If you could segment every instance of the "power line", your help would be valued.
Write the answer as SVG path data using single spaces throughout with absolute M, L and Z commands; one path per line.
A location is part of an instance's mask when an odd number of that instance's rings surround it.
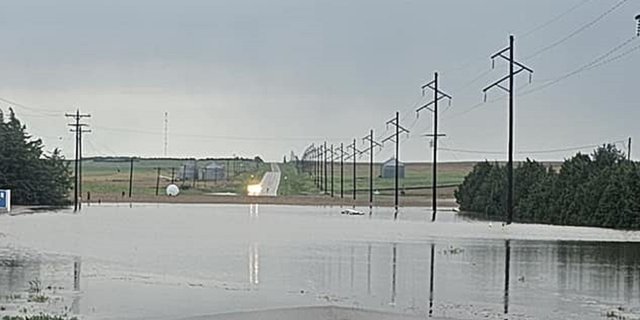
M 584 0 L 566 10 L 549 20 L 520 35 L 521 38 L 525 38 L 538 31 L 543 29 L 552 24 L 558 21 L 571 13 L 592 0 Z
M 606 11 L 601 14 L 594 19 L 583 25 L 577 29 L 560 39 L 536 51 L 532 54 L 524 58 L 530 60 L 531 59 L 545 52 L 550 50 L 567 41 L 579 34 L 583 31 L 594 25 L 628 1 L 629 0 L 621 0 Z
M 521 93 L 517 96 L 524 96 L 544 89 L 576 75 L 602 66 L 618 60 L 640 49 L 640 45 L 634 47 L 620 54 L 608 59 L 606 59 L 638 38 L 637 36 L 626 40 L 590 62 L 575 70 L 553 79 L 543 80 L 548 82 Z
M 566 152 L 572 151 L 576 151 L 596 148 L 601 146 L 604 144 L 593 144 L 589 145 L 575 146 L 562 148 L 541 150 L 527 150 L 515 152 L 517 154 L 548 154 Z M 471 154 L 476 154 L 495 155 L 502 154 L 505 152 L 496 151 L 478 150 L 442 147 L 438 150 L 447 151 Z M 605 144 L 612 144 L 617 145 L 625 142 L 627 140 L 618 140 L 604 143 Z

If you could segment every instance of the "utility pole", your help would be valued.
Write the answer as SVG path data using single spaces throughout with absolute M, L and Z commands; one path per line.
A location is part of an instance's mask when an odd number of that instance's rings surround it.
M 631 151 L 632 139 L 630 136 L 628 139 L 628 160 L 631 161 Z
M 369 164 L 369 208 L 372 209 L 373 205 L 373 172 L 374 154 L 374 150 L 375 146 L 382 148 L 382 144 L 379 143 L 374 140 L 374 131 L 371 129 L 369 134 L 363 138 L 363 142 L 368 141 L 370 145 L 367 151 L 369 152 L 370 159 Z
M 80 122 L 82 118 L 87 118 L 92 117 L 88 114 L 81 114 L 78 108 L 75 114 L 71 113 L 66 113 L 65 117 L 74 119 L 75 123 L 68 125 L 74 128 L 70 131 L 75 132 L 75 151 L 74 192 L 74 213 L 79 209 L 78 203 L 79 193 L 79 183 L 80 179 L 79 174 L 80 147 L 80 137 L 83 125 L 84 127 L 87 124 L 81 124 Z
M 357 155 L 361 152 L 356 148 L 356 139 L 354 139 L 352 144 L 348 145 L 347 149 L 351 148 L 353 152 L 352 154 L 348 156 L 345 160 L 347 160 L 353 157 L 353 200 L 356 200 L 356 179 L 356 168 L 357 164 L 356 159 Z
M 171 178 L 171 184 L 174 184 L 175 178 L 175 167 L 170 168 L 172 169 Z
M 331 161 L 330 165 L 331 171 L 331 187 L 330 195 L 333 199 L 334 195 L 334 147 L 332 143 L 331 145 Z
M 321 143 L 319 148 L 320 150 L 318 157 L 318 168 L 319 172 L 318 179 L 318 183 L 320 191 L 323 192 L 323 166 L 323 154 L 324 152 L 322 144 Z
M 498 57 L 504 59 L 509 62 L 509 74 L 485 88 L 483 90 L 485 102 L 487 91 L 495 87 L 499 88 L 509 93 L 509 131 L 507 177 L 507 210 L 506 225 L 511 224 L 513 217 L 513 191 L 514 186 L 513 179 L 513 151 L 514 104 L 514 76 L 523 71 L 527 71 L 529 74 L 529 81 L 531 81 L 533 70 L 514 60 L 514 53 L 515 49 L 514 44 L 514 36 L 510 35 L 510 43 L 508 47 L 491 56 L 492 64 L 493 68 L 495 65 L 495 59 Z M 506 89 L 502 84 L 505 80 L 509 80 L 509 85 Z M 510 56 L 504 56 L 504 53 L 508 51 Z M 518 70 L 515 70 L 514 66 L 518 66 Z
M 132 196 L 132 187 L 133 177 L 134 163 L 134 159 L 132 156 L 130 159 L 130 171 L 129 184 L 129 188 L 128 197 L 131 198 Z
M 328 183 L 328 177 L 327 173 L 328 169 L 327 162 L 327 158 L 328 150 L 326 144 L 327 144 L 325 140 L 323 150 L 324 150 L 323 154 L 323 158 L 324 176 L 324 188 L 325 194 L 327 193 Z
M 345 144 L 341 143 L 340 148 L 340 166 L 341 170 L 340 175 L 340 179 L 341 183 L 340 190 L 341 199 L 344 198 L 344 145 Z
M 396 127 L 396 132 L 382 141 L 382 143 L 390 140 L 395 141 L 395 203 L 395 218 L 397 218 L 398 209 L 399 203 L 399 167 L 399 143 L 401 131 L 402 132 L 409 134 L 409 130 L 405 128 L 400 125 L 399 112 L 396 112 L 396 116 L 390 120 L 386 122 L 386 125 L 392 124 Z
M 82 180 L 83 174 L 82 175 L 83 157 L 83 146 L 82 139 L 83 133 L 91 133 L 92 131 L 87 129 L 83 129 L 81 128 L 78 134 L 78 140 L 79 158 L 79 162 L 78 189 L 79 197 L 78 206 L 80 210 L 82 207 L 82 186 L 83 178 Z M 81 126 L 87 126 L 82 124 L 81 124 Z
M 433 134 L 427 135 L 433 138 L 432 183 L 432 222 L 436 220 L 437 202 L 437 165 L 438 137 L 443 137 L 446 135 L 438 133 L 438 104 L 439 100 L 446 98 L 451 102 L 452 97 L 445 93 L 439 90 L 438 73 L 435 71 L 433 80 L 427 84 L 422 86 L 423 95 L 426 88 L 433 90 L 433 100 L 426 104 L 416 110 L 417 116 L 422 110 L 426 109 L 432 112 L 434 117 Z M 429 108 L 433 104 L 433 109 Z
M 156 196 L 160 195 L 159 194 L 160 175 L 161 168 L 159 167 L 155 168 L 157 169 L 157 173 L 156 186 Z
M 165 112 L 164 115 L 164 155 L 165 159 L 167 157 L 168 149 L 168 112 Z

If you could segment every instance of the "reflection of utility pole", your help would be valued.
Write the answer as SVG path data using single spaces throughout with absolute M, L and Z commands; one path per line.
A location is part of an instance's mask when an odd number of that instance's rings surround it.
M 382 144 L 378 143 L 379 142 L 374 141 L 374 133 L 371 129 L 369 134 L 363 138 L 363 142 L 369 141 L 370 145 L 368 151 L 370 156 L 369 167 L 369 208 L 372 209 L 373 205 L 373 173 L 374 153 L 374 149 L 376 146 L 382 148 Z M 370 212 L 371 215 L 371 209 Z
M 510 240 L 506 240 L 505 243 L 505 272 L 504 295 L 504 314 L 506 315 L 508 314 L 509 304 L 509 292 L 510 270 Z
M 391 296 L 391 304 L 395 306 L 396 300 L 396 293 L 397 295 L 396 288 L 396 280 L 397 260 L 397 244 L 393 243 L 392 260 L 392 286 L 391 291 L 392 289 Z
M 175 167 L 170 168 L 172 169 L 171 178 L 171 184 L 174 184 L 175 176 Z
M 429 307 L 429 317 L 431 317 L 433 313 L 434 288 L 434 278 L 435 256 L 435 244 L 431 243 L 431 249 L 430 270 L 430 280 Z
M 431 136 L 433 139 L 433 143 L 432 188 L 432 221 L 435 221 L 437 208 L 437 165 L 438 137 L 446 135 L 438 133 L 438 101 L 445 98 L 449 99 L 450 104 L 452 97 L 439 90 L 438 85 L 438 74 L 437 71 L 434 75 L 434 80 L 422 87 L 423 93 L 426 88 L 432 89 L 434 96 L 432 101 L 419 108 L 416 111 L 418 115 L 421 110 L 427 109 L 433 112 L 434 121 L 433 134 L 426 136 Z M 433 104 L 433 109 L 429 108 Z
M 395 140 L 395 203 L 395 218 L 397 218 L 397 214 L 399 203 L 398 193 L 399 185 L 399 147 L 400 133 L 402 132 L 409 133 L 409 130 L 405 128 L 400 125 L 399 112 L 396 112 L 396 117 L 386 122 L 387 125 L 391 124 L 395 126 L 396 130 L 395 134 L 393 134 L 387 138 L 382 141 L 382 143 L 391 140 Z
M 78 211 L 79 185 L 79 166 L 80 152 L 79 147 L 81 130 L 82 126 L 86 126 L 85 124 L 81 124 L 80 121 L 83 118 L 87 118 L 92 117 L 88 114 L 81 114 L 78 108 L 75 114 L 65 114 L 65 117 L 71 118 L 75 120 L 75 124 L 69 124 L 69 126 L 76 128 L 71 131 L 76 133 L 75 140 L 75 158 L 74 197 L 74 211 Z
M 486 95 L 487 91 L 495 87 L 499 88 L 509 93 L 509 133 L 507 175 L 507 211 L 506 224 L 510 224 L 513 219 L 513 187 L 514 189 L 513 180 L 513 128 L 514 118 L 513 114 L 514 108 L 514 76 L 523 71 L 527 71 L 529 74 L 529 81 L 531 81 L 531 77 L 533 70 L 514 60 L 514 54 L 515 49 L 514 45 L 514 36 L 510 35 L 510 46 L 491 56 L 492 62 L 492 67 L 495 63 L 495 58 L 499 57 L 508 61 L 509 63 L 509 74 L 485 88 L 483 90 L 486 99 Z M 505 88 L 502 84 L 505 80 L 509 80 L 509 87 Z M 507 57 L 502 54 L 508 51 L 510 55 Z M 514 66 L 518 66 L 518 70 L 514 72 Z

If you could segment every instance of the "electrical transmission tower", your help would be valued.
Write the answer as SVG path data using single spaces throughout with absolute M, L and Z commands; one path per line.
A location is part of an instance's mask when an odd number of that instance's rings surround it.
M 399 200 L 398 196 L 399 182 L 399 148 L 400 134 L 405 133 L 409 134 L 409 130 L 405 128 L 400 125 L 399 112 L 396 112 L 396 116 L 390 120 L 386 122 L 387 127 L 390 124 L 396 127 L 396 132 L 390 136 L 381 141 L 384 143 L 391 140 L 395 142 L 395 196 L 394 200 L 395 212 L 395 217 L 397 218 Z
M 374 150 L 376 146 L 382 148 L 382 144 L 375 141 L 374 138 L 374 131 L 371 129 L 369 134 L 363 138 L 363 142 L 369 142 L 369 148 L 362 152 L 369 152 L 370 159 L 369 164 L 369 206 L 371 211 L 373 205 L 373 172 L 374 154 Z
M 360 153 L 361 155 L 361 151 L 357 149 L 356 144 L 357 139 L 354 139 L 352 144 L 348 145 L 346 149 L 351 149 L 353 153 L 352 153 L 344 160 L 348 160 L 352 158 L 353 158 L 353 200 L 356 200 L 356 171 L 357 161 L 356 163 L 357 157 Z
M 433 100 L 426 104 L 416 110 L 417 117 L 421 111 L 426 109 L 432 112 L 434 121 L 433 124 L 433 134 L 429 134 L 425 135 L 433 138 L 433 144 L 432 189 L 432 222 L 436 220 L 437 202 L 437 156 L 438 146 L 437 142 L 439 137 L 443 137 L 446 135 L 438 133 L 438 104 L 439 100 L 447 98 L 450 105 L 452 98 L 451 96 L 439 90 L 438 73 L 436 72 L 432 81 L 422 87 L 423 96 L 425 89 L 431 89 L 433 92 Z
M 513 114 L 514 110 L 514 76 L 524 71 L 529 72 L 529 79 L 530 83 L 533 70 L 514 60 L 514 53 L 515 49 L 514 44 L 514 36 L 510 35 L 510 43 L 508 47 L 498 52 L 491 56 L 492 63 L 492 67 L 495 67 L 495 58 L 501 58 L 505 60 L 509 63 L 509 74 L 483 89 L 485 102 L 486 100 L 487 91 L 496 87 L 508 92 L 509 96 L 509 127 L 507 177 L 507 211 L 506 224 L 510 224 L 513 219 L 513 190 L 514 186 L 513 181 L 513 134 L 514 118 Z M 508 88 L 504 87 L 502 83 L 508 80 L 509 83 Z M 503 55 L 508 52 L 508 56 Z M 517 71 L 514 67 L 518 67 Z
M 80 162 L 82 157 L 81 152 L 81 138 L 83 132 L 87 133 L 91 131 L 82 129 L 88 125 L 80 122 L 84 118 L 89 118 L 92 116 L 88 114 L 81 114 L 78 108 L 75 114 L 71 113 L 64 114 L 66 118 L 71 118 L 76 121 L 68 126 L 72 126 L 71 132 L 75 132 L 75 149 L 74 192 L 74 212 L 80 208 L 78 200 L 81 195 L 80 192 L 81 180 L 82 182 L 81 173 L 81 166 Z

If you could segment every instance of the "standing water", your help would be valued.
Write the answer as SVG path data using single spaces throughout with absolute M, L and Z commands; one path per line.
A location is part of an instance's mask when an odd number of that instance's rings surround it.
M 640 318 L 640 233 L 601 229 L 515 224 L 504 228 L 500 223 L 471 220 L 454 213 L 440 213 L 438 222 L 430 223 L 430 212 L 417 208 L 402 208 L 397 220 L 393 220 L 393 209 L 376 209 L 371 216 L 344 216 L 338 207 L 314 207 L 235 205 L 150 205 L 125 206 L 108 205 L 86 207 L 78 214 L 67 211 L 17 216 L 0 216 L 0 311 L 0 315 L 30 312 L 77 315 L 84 319 L 171 319 L 229 312 L 303 306 L 342 306 L 422 316 L 445 317 L 456 319 L 569 319 Z

